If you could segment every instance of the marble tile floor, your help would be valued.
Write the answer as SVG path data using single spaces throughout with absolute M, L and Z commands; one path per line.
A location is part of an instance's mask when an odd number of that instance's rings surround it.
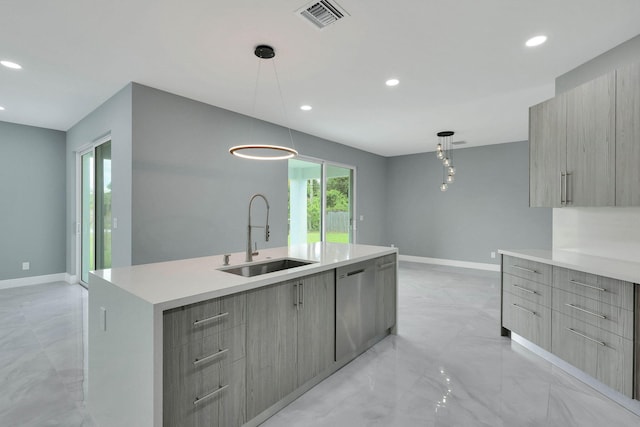
M 77 426 L 95 426 L 85 407 L 87 380 L 86 371 L 87 291 L 79 285 L 73 285 L 63 282 L 56 282 L 41 285 L 27 286 L 0 290 L 0 426 L 7 427 Z
M 262 424 L 263 427 L 366 426 L 502 427 L 543 426 L 571 427 L 640 426 L 640 418 L 573 377 L 508 339 L 500 336 L 500 292 L 499 273 L 412 263 L 401 262 L 399 273 L 399 334 L 385 339 Z
M 516 427 L 523 426 L 617 426 L 640 426 L 640 418 L 517 344 L 499 336 L 499 273 L 401 262 L 399 282 L 399 335 L 388 337 L 265 422 L 263 427 L 324 426 L 432 426 L 443 427 L 466 426 Z M 87 292 L 81 286 L 58 283 L 0 290 L 0 426 L 95 426 L 85 407 L 86 389 L 86 322 Z

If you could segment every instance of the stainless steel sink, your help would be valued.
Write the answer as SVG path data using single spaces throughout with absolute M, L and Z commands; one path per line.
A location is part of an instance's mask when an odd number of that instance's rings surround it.
M 251 277 L 278 271 L 299 267 L 311 264 L 312 262 L 286 258 L 283 259 L 273 260 L 244 265 L 235 267 L 231 267 L 220 269 L 221 271 L 247 277 Z

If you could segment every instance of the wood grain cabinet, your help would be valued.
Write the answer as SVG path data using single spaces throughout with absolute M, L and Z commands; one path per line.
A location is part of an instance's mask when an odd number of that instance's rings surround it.
M 395 254 L 391 254 L 375 260 L 375 268 L 376 306 L 376 335 L 379 336 L 387 333 L 389 329 L 395 326 L 396 322 L 396 294 L 397 296 L 396 281 L 397 263 Z
M 632 283 L 560 267 L 553 267 L 554 273 L 553 288 L 552 327 L 552 352 L 566 361 L 627 396 L 632 397 L 633 389 L 634 352 L 633 348 L 634 330 L 634 287 Z
M 611 72 L 567 92 L 567 164 L 566 168 L 567 178 L 567 206 L 615 206 L 615 200 L 615 89 L 615 72 Z
M 531 107 L 529 111 L 529 148 L 530 170 L 530 207 L 560 207 L 565 202 L 566 157 L 566 97 L 561 95 Z
M 281 400 L 307 381 L 330 368 L 334 361 L 335 347 L 335 270 L 326 272 L 296 280 L 289 281 L 248 292 L 247 297 L 247 416 L 250 420 Z
M 163 318 L 164 327 L 163 354 L 163 425 L 169 427 L 223 426 L 228 427 L 241 426 L 245 421 L 245 362 L 246 349 L 245 294 L 238 294 L 165 311 Z
M 616 88 L 616 206 L 640 206 L 640 79 L 640 62 L 617 70 Z
M 588 206 L 614 206 L 616 194 L 616 73 L 611 72 L 563 94 L 530 108 L 530 125 L 529 132 L 530 154 L 530 207 Z
M 628 282 L 521 258 L 503 255 L 502 262 L 502 334 L 507 335 L 511 331 L 557 356 L 612 388 L 630 397 L 634 397 L 634 348 L 639 335 L 637 331 L 640 316 L 638 302 L 634 300 L 635 285 Z
M 502 255 L 502 327 L 508 331 L 512 331 L 546 350 L 551 350 L 551 293 L 552 269 L 549 265 L 529 260 Z

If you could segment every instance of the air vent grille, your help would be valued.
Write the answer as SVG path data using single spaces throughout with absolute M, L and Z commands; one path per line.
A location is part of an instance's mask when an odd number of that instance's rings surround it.
M 335 22 L 349 15 L 336 4 L 332 3 L 327 0 L 322 0 L 320 1 L 311 3 L 299 10 L 300 15 L 306 18 L 320 29 L 322 29 Z

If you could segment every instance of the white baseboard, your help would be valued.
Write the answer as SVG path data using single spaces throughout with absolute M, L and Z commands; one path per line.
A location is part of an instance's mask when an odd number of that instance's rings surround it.
M 65 273 L 65 281 L 71 284 L 74 284 L 79 283 L 78 276 L 76 275 L 70 275 L 69 273 Z
M 474 269 L 500 272 L 500 265 L 496 264 L 482 263 L 453 260 L 433 258 L 404 255 L 400 254 L 399 257 L 399 261 L 404 261 L 420 263 L 441 265 L 457 267 Z
M 71 283 L 67 278 L 70 277 L 67 273 L 58 273 L 47 275 L 35 276 L 13 279 L 4 280 L 0 280 L 0 289 L 5 289 L 24 286 L 35 285 L 53 282 L 65 281 Z
M 627 409 L 635 414 L 640 416 L 640 401 L 634 400 L 604 384 L 560 358 L 536 345 L 511 331 L 511 340 L 521 345 L 525 348 L 566 372 Z

